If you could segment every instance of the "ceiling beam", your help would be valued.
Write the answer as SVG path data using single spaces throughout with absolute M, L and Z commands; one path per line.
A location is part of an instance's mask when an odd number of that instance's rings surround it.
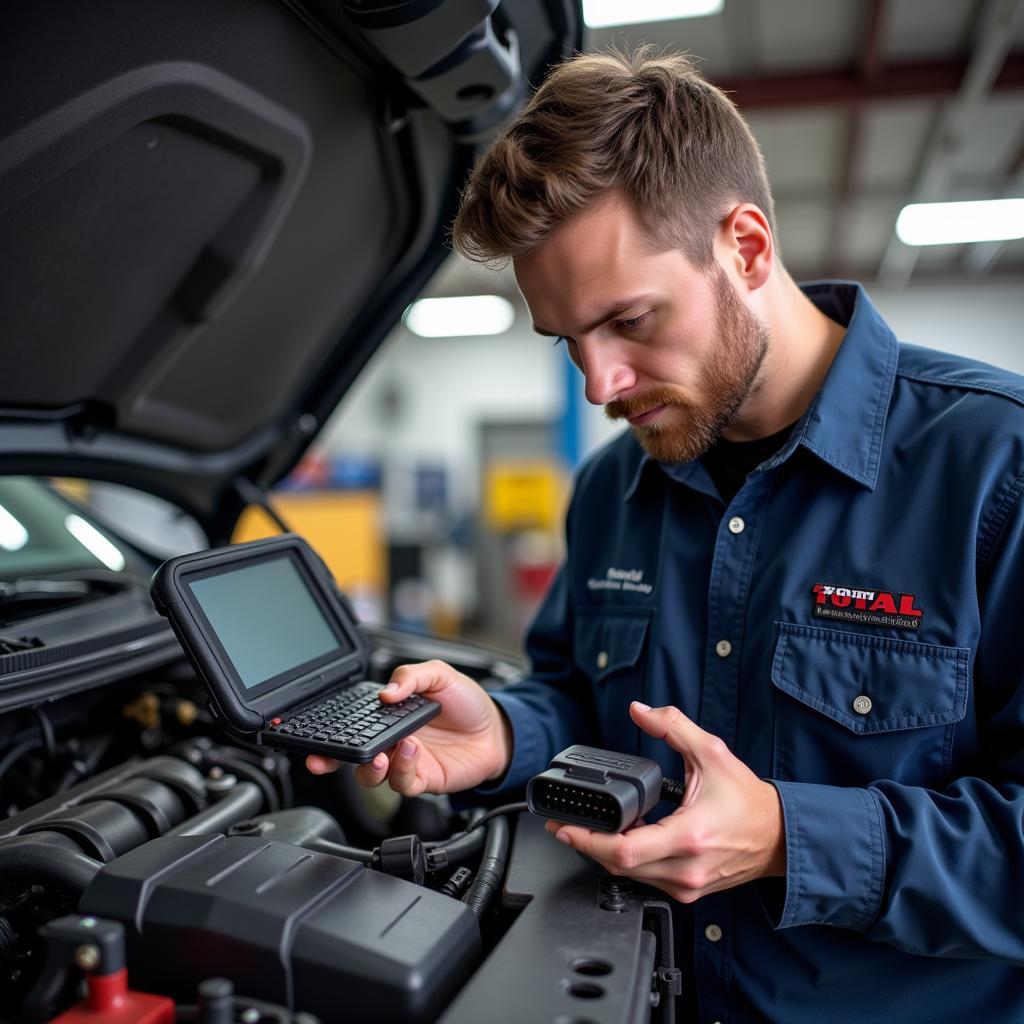
M 951 200 L 964 200 L 1015 194 L 1018 179 L 1015 174 L 961 176 L 952 179 L 947 190 Z M 835 187 L 810 188 L 797 186 L 789 188 L 773 188 L 773 195 L 776 206 L 799 206 L 803 207 L 833 203 L 836 194 Z M 855 190 L 854 199 L 859 203 L 868 203 L 876 205 L 905 205 L 907 198 L 907 188 L 889 184 L 877 184 L 869 186 L 863 185 Z
M 869 82 L 863 82 L 858 67 L 842 70 L 717 80 L 713 83 L 728 93 L 743 112 L 779 108 L 795 108 L 876 103 L 914 99 L 939 99 L 954 96 L 965 76 L 969 63 L 966 59 L 883 66 Z M 1009 54 L 991 87 L 996 92 L 1024 88 L 1024 51 Z
M 952 175 L 952 158 L 963 146 L 973 119 L 1005 69 L 1009 48 L 1024 17 L 1024 0 L 986 0 L 981 16 L 971 56 L 956 94 L 944 107 L 924 148 L 924 154 L 908 202 L 940 201 L 946 198 Z M 897 237 L 894 226 L 879 268 L 878 278 L 889 285 L 900 287 L 908 282 L 919 257 L 920 247 L 905 246 Z
M 864 101 L 854 101 L 848 107 L 836 198 L 827 241 L 831 265 L 836 268 L 845 268 L 847 261 L 847 243 L 852 222 L 852 204 L 864 125 Z M 887 15 L 887 0 L 869 0 L 857 60 L 857 74 L 863 89 L 876 81 L 882 70 L 881 59 Z M 837 276 L 849 276 L 844 269 Z

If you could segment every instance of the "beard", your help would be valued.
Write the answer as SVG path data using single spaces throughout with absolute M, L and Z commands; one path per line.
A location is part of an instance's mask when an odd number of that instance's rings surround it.
M 714 285 L 716 306 L 715 333 L 710 359 L 701 366 L 696 397 L 674 387 L 664 386 L 625 399 L 609 402 L 605 408 L 606 415 L 613 420 L 633 416 L 660 406 L 666 406 L 665 412 L 654 424 L 632 427 L 639 443 L 652 458 L 663 463 L 687 463 L 707 451 L 735 419 L 743 403 L 752 392 L 769 345 L 768 331 L 762 322 L 743 305 L 722 270 L 716 266 Z

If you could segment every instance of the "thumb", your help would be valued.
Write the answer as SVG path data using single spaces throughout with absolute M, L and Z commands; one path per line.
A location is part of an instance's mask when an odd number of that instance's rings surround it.
M 664 740 L 678 753 L 691 758 L 698 754 L 713 737 L 698 726 L 674 706 L 651 708 L 641 702 L 633 701 L 630 706 L 630 714 L 635 724 L 653 737 Z

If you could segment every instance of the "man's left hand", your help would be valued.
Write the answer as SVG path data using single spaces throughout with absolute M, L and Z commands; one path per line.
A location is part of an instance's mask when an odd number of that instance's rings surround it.
M 627 876 L 660 889 L 677 901 L 690 904 L 707 893 L 727 889 L 761 877 L 786 874 L 785 840 L 781 803 L 775 786 L 758 778 L 719 738 L 703 730 L 673 706 L 651 709 L 636 701 L 629 707 L 632 720 L 649 735 L 664 740 L 685 759 L 685 798 L 675 811 L 652 825 L 640 824 L 621 834 L 608 834 L 551 821 L 545 827 L 559 839 L 590 857 L 614 875 Z

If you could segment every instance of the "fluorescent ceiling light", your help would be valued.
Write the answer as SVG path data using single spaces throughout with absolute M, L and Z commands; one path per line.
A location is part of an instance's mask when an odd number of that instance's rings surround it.
M 584 21 L 590 29 L 617 25 L 645 23 L 711 15 L 719 13 L 724 8 L 724 0 L 583 0 Z
M 69 514 L 65 520 L 65 525 L 70 534 L 106 566 L 113 571 L 122 571 L 125 565 L 125 561 L 121 552 L 90 524 L 76 514 Z
M 905 245 L 916 246 L 1018 239 L 1024 236 L 1024 198 L 994 200 L 912 204 L 904 207 L 896 220 L 896 234 Z
M 0 548 L 10 552 L 15 552 L 24 547 L 28 540 L 28 533 L 22 524 L 2 506 L 0 506 Z
M 494 295 L 443 298 L 431 298 L 418 300 L 407 309 L 403 319 L 407 327 L 417 335 L 430 338 L 443 337 L 492 335 L 504 333 L 511 327 L 515 316 L 512 304 L 502 297 Z

